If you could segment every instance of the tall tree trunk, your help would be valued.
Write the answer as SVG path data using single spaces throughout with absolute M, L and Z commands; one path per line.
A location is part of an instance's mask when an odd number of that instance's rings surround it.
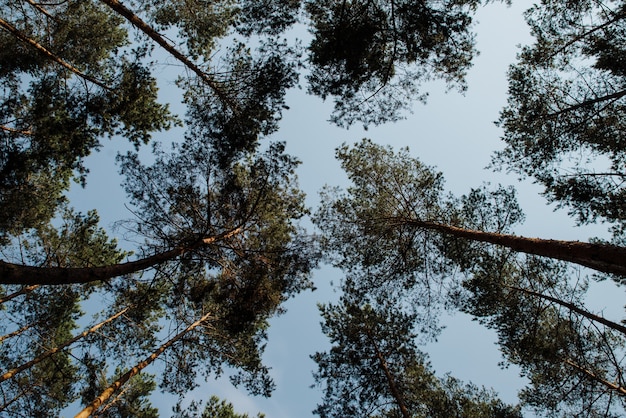
M 561 300 L 529 289 L 521 288 L 514 286 L 505 286 L 513 290 L 525 293 L 529 295 L 541 298 L 552 302 L 567 308 L 593 321 L 600 323 L 625 335 L 626 335 L 626 327 L 618 323 L 611 321 L 580 308 L 572 303 Z
M 398 406 L 403 417 L 406 418 L 410 418 L 410 415 L 405 403 L 403 397 L 398 389 L 393 375 L 390 371 L 386 360 L 375 341 L 372 337 L 368 330 L 365 331 L 375 351 L 377 359 L 384 373 L 387 380 L 390 391 Z
M 45 352 L 33 359 L 15 368 L 4 373 L 0 378 L 0 383 L 11 378 L 17 374 L 33 366 L 60 351 L 69 346 L 75 342 L 96 331 L 106 324 L 114 320 L 126 312 L 130 308 L 126 308 L 78 335 L 71 339 L 66 341 L 60 345 Z
M 152 39 L 193 72 L 210 87 L 223 104 L 224 104 L 234 112 L 238 113 L 238 106 L 226 92 L 224 92 L 221 86 L 187 57 L 179 51 L 155 30 L 132 11 L 122 4 L 117 0 L 99 0 L 108 6 L 113 10 L 126 19 L 134 26 L 143 32 Z
M 433 230 L 460 238 L 465 238 L 470 240 L 489 243 L 504 246 L 516 251 L 575 263 L 601 272 L 626 276 L 626 248 L 612 245 L 587 243 L 588 242 L 554 240 L 542 239 L 495 233 L 466 229 L 430 221 L 423 221 L 401 218 L 392 218 L 391 221 L 400 224 L 409 225 L 419 228 Z
M 175 258 L 200 246 L 212 244 L 220 240 L 228 238 L 242 231 L 241 227 L 215 236 L 203 239 L 190 246 L 180 246 L 168 251 L 130 262 L 98 267 L 71 268 L 51 267 L 39 267 L 19 265 L 0 261 L 0 284 L 49 285 L 61 285 L 83 283 L 105 280 L 138 272 Z
M 167 349 L 195 328 L 207 321 L 211 317 L 212 313 L 207 313 L 171 339 L 162 345 L 148 357 L 139 363 L 105 389 L 102 393 L 80 412 L 74 418 L 86 418 L 90 416 L 105 402 L 113 395 L 113 393 L 126 383 L 134 376 L 141 372 L 146 367 L 150 364 L 157 358 Z

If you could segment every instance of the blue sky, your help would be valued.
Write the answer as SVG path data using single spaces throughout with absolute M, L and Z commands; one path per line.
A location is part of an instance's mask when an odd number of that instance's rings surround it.
M 538 193 L 540 189 L 529 182 L 517 183 L 517 178 L 485 169 L 493 152 L 503 146 L 499 139 L 500 132 L 493 123 L 506 102 L 506 69 L 515 59 L 516 45 L 531 42 L 521 13 L 530 3 L 517 2 L 511 8 L 496 2 L 478 11 L 477 44 L 480 53 L 468 75 L 468 90 L 464 96 L 454 91 L 446 93 L 444 84 L 435 82 L 426 87 L 430 94 L 427 105 L 417 104 L 404 121 L 363 131 L 359 127 L 346 131 L 326 123 L 333 105 L 306 95 L 303 90 L 292 90 L 287 101 L 290 108 L 285 114 L 279 131 L 271 139 L 288 141 L 287 151 L 299 157 L 303 163 L 299 170 L 300 185 L 307 194 L 308 205 L 314 208 L 318 201 L 318 192 L 325 184 L 346 185 L 345 177 L 334 157 L 334 149 L 344 142 L 353 143 L 364 137 L 396 148 L 409 146 L 412 155 L 443 172 L 448 190 L 459 196 L 484 182 L 512 184 L 518 188 L 520 203 L 526 214 L 526 222 L 515 233 L 546 238 L 587 240 L 591 236 L 606 235 L 605 226 L 578 228 L 564 211 L 555 212 Z M 315 365 L 308 356 L 329 346 L 321 332 L 316 303 L 332 301 L 337 297 L 329 283 L 341 280 L 340 272 L 324 267 L 315 272 L 314 281 L 319 290 L 300 295 L 287 303 L 287 314 L 272 320 L 265 358 L 278 387 L 270 399 L 254 398 L 232 387 L 227 380 L 209 382 L 193 393 L 193 397 L 202 398 L 215 394 L 234 403 L 237 412 L 264 412 L 268 418 L 308 417 L 320 399 L 320 390 L 310 388 Z M 436 343 L 427 347 L 434 368 L 439 376 L 449 372 L 460 379 L 493 388 L 508 402 L 516 402 L 516 392 L 525 384 L 514 367 L 502 371 L 497 364 L 502 359 L 496 345 L 494 335 L 462 314 L 446 317 L 447 328 Z M 72 204 L 79 210 L 98 209 L 105 227 L 110 227 L 114 221 L 132 216 L 124 207 L 125 197 L 120 185 L 113 159 L 122 141 L 114 140 L 87 160 L 92 172 L 86 190 L 72 189 Z M 621 308 L 623 293 L 613 291 L 609 284 L 601 284 L 594 291 L 594 308 L 619 315 L 619 310 L 611 311 L 607 307 Z M 156 406 L 167 405 L 167 397 L 156 396 L 154 402 Z M 166 83 L 162 88 L 162 101 L 170 101 Z M 163 416 L 168 416 L 169 405 L 162 409 Z

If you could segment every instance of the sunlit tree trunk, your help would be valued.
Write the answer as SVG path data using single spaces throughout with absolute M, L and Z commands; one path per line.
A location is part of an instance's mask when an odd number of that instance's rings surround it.
M 119 312 L 69 340 L 56 347 L 45 352 L 33 359 L 19 366 L 4 373 L 0 378 L 0 383 L 11 378 L 17 374 L 37 364 L 67 347 L 86 336 L 95 332 L 103 326 L 111 322 L 126 312 L 127 312 L 129 308 L 125 308 Z
M 576 369 L 581 372 L 588 377 L 598 382 L 622 396 L 626 395 L 626 388 L 614 383 L 608 381 L 599 376 L 592 371 L 587 369 L 570 359 L 565 359 L 564 362 L 568 365 Z
M 86 407 L 74 417 L 77 418 L 85 418 L 90 416 L 113 395 L 113 393 L 130 380 L 134 376 L 141 372 L 146 367 L 162 354 L 162 353 L 192 330 L 205 322 L 212 316 L 212 313 L 207 313 L 171 339 L 162 345 L 147 358 L 139 363 L 114 382 Z

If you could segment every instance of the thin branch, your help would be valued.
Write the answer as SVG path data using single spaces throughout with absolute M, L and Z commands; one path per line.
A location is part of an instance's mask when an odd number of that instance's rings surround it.
M 562 114 L 569 112 L 598 103 L 606 101 L 615 101 L 625 96 L 626 96 L 626 90 L 623 90 L 603 96 L 592 99 L 586 100 L 577 104 L 573 105 L 561 110 L 549 114 L 544 118 L 554 118 Z
M 15 331 L 5 335 L 1 336 L 0 337 L 0 342 L 18 335 L 27 330 L 35 325 L 35 323 L 33 323 L 25 326 Z
M 561 300 L 551 296 L 547 295 L 528 289 L 507 285 L 506 287 L 516 291 L 522 292 L 527 294 L 547 300 L 567 308 L 593 321 L 600 323 L 625 335 L 626 335 L 626 327 L 580 308 L 572 303 Z
M 0 130 L 2 130 L 11 133 L 15 133 L 23 135 L 29 135 L 27 136 L 33 135 L 33 132 L 30 130 L 21 130 L 9 127 L 4 125 L 0 125 Z
M 78 76 L 106 90 L 111 90 L 109 86 L 94 78 L 81 72 L 81 71 L 54 54 L 36 41 L 30 38 L 8 22 L 0 18 L 0 26 L 24 43 L 36 49 L 41 53 L 54 61 Z
M 0 304 L 2 304 L 15 298 L 19 296 L 30 292 L 40 286 L 37 285 L 28 285 L 30 286 L 25 286 L 21 289 L 18 291 L 0 298 Z
M 588 377 L 604 385 L 608 388 L 616 392 L 621 395 L 626 395 L 626 388 L 610 382 L 594 373 L 594 372 L 587 369 L 581 366 L 570 359 L 565 359 L 564 362 L 569 365 L 578 370 L 584 374 Z

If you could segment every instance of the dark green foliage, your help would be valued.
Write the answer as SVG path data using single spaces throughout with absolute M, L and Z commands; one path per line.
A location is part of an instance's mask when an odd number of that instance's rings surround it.
M 187 408 L 183 410 L 179 403 L 174 409 L 175 414 L 172 418 L 193 418 L 197 417 L 204 418 L 249 418 L 249 414 L 242 414 L 236 413 L 232 404 L 224 400 L 220 400 L 217 396 L 212 395 L 206 405 L 200 416 L 200 410 L 201 404 L 194 402 Z M 264 418 L 265 414 L 258 413 L 256 417 L 259 418 Z
M 211 143 L 214 151 L 211 162 L 224 169 L 230 162 L 238 159 L 246 152 L 255 151 L 261 138 L 276 131 L 285 105 L 284 97 L 288 89 L 294 86 L 298 79 L 296 68 L 299 62 L 299 51 L 284 42 L 271 39 L 261 43 L 258 49 L 254 52 L 242 42 L 235 42 L 228 49 L 223 59 L 223 65 L 229 69 L 220 81 L 223 91 L 236 102 L 237 106 L 233 108 L 212 96 L 206 86 L 193 80 L 184 80 L 179 83 L 187 92 L 185 97 L 188 107 L 187 122 L 189 126 L 187 137 Z
M 437 378 L 426 360 L 426 355 L 417 348 L 414 328 L 420 326 L 418 316 L 403 313 L 390 301 L 386 306 L 374 307 L 362 301 L 357 304 L 348 291 L 338 305 L 320 306 L 323 319 L 322 329 L 330 339 L 332 347 L 328 352 L 316 353 L 313 358 L 319 366 L 315 376 L 316 381 L 324 387 L 324 399 L 314 412 L 322 417 L 449 417 L 453 416 L 474 417 L 521 417 L 519 409 L 503 404 L 492 392 L 469 385 L 464 385 L 452 377 Z
M 530 257 L 514 257 L 506 253 L 492 253 L 473 264 L 471 279 L 464 283 L 471 295 L 464 305 L 465 310 L 477 316 L 486 325 L 497 330 L 500 345 L 507 362 L 521 367 L 523 374 L 529 378 L 531 384 L 520 393 L 521 400 L 540 414 L 547 414 L 551 416 L 621 416 L 624 406 L 623 394 L 618 395 L 621 385 L 624 365 L 622 359 L 625 341 L 623 336 L 557 303 L 526 293 L 520 289 L 529 289 L 539 293 L 548 295 L 583 308 L 586 285 L 584 279 L 571 284 L 564 280 L 574 273 L 566 267 L 545 259 Z M 616 388 L 611 388 L 605 383 L 615 384 Z
M 568 209 L 582 223 L 605 221 L 613 224 L 616 236 L 623 233 L 626 216 L 624 180 L 626 167 L 624 113 L 625 87 L 623 58 L 626 36 L 624 4 L 619 1 L 604 3 L 592 1 L 575 1 L 569 2 L 547 1 L 530 9 L 527 18 L 536 40 L 534 44 L 523 49 L 516 64 L 509 70 L 509 101 L 498 122 L 504 129 L 505 149 L 494 155 L 494 166 L 531 177 L 544 186 L 544 193 L 548 200 Z
M 379 146 L 365 140 L 351 148 L 343 147 L 336 153 L 352 184 L 343 192 L 337 189 L 324 191 L 321 208 L 314 219 L 323 232 L 324 245 L 335 265 L 344 271 L 343 289 L 351 299 L 346 299 L 346 309 L 369 301 L 377 309 L 388 309 L 390 303 L 414 316 L 400 319 L 401 323 L 412 323 L 422 339 L 437 335 L 437 307 L 461 307 L 498 332 L 499 343 L 507 362 L 518 365 L 531 382 L 521 393 L 522 404 L 542 414 L 559 415 L 561 410 L 566 415 L 620 414 L 624 407 L 622 400 L 626 390 L 622 386 L 624 337 L 590 317 L 567 307 L 566 302 L 584 309 L 585 281 L 569 283 L 574 270 L 551 260 L 517 253 L 505 244 L 494 246 L 475 239 L 472 231 L 496 232 L 499 237 L 511 237 L 512 227 L 524 219 L 513 189 L 500 187 L 494 191 L 482 186 L 459 198 L 444 195 L 441 176 L 411 157 L 405 149 L 395 154 L 389 147 Z M 334 399 L 349 398 L 352 388 L 344 394 L 336 394 L 330 387 L 326 409 L 342 404 Z M 334 343 L 352 332 L 338 324 L 342 321 L 337 318 L 331 339 Z M 451 226 L 470 235 L 453 235 L 447 229 L 427 229 L 434 224 Z M 338 368 L 352 364 L 347 360 L 339 358 L 331 362 Z M 524 288 L 565 302 L 560 303 L 526 292 Z M 349 374 L 332 371 L 322 376 L 330 379 Z M 363 399 L 352 399 L 355 405 L 370 405 Z M 345 413 L 363 417 L 368 413 L 361 411 Z M 364 386 L 364 382 L 348 385 L 354 388 Z M 341 415 L 320 409 L 320 414 Z M 404 313 L 393 313 L 393 317 L 401 318 Z M 387 341 L 384 336 L 375 341 Z
M 431 79 L 440 78 L 451 84 L 464 88 L 464 76 L 475 53 L 473 36 L 470 30 L 472 19 L 470 14 L 479 4 L 475 1 L 412 2 L 408 1 L 346 1 L 321 0 L 306 2 L 306 8 L 312 22 L 312 31 L 314 38 L 309 47 L 312 69 L 309 79 L 309 91 L 324 98 L 335 97 L 335 110 L 331 120 L 342 126 L 349 126 L 356 122 L 363 122 L 365 126 L 400 119 L 400 110 L 409 109 L 413 100 L 426 97 L 420 91 L 421 84 Z
M 298 21 L 299 14 L 302 4 L 302 0 L 266 0 L 262 1 L 254 0 L 241 0 L 239 4 L 240 12 L 238 16 L 237 31 L 246 35 L 255 34 L 279 35 L 280 34 Z
M 124 136 L 135 145 L 148 141 L 152 132 L 168 128 L 172 120 L 166 106 L 157 103 L 155 81 L 141 61 L 142 56 L 126 49 L 129 41 L 121 20 L 93 2 L 71 1 L 37 7 L 25 1 L 9 1 L 2 4 L 2 19 L 8 19 L 21 35 L 37 43 L 56 58 L 52 59 L 5 30 L 0 30 L 0 81 L 3 90 L 0 96 L 0 207 L 5 215 L 0 222 L 0 237 L 4 242 L 9 234 L 19 234 L 26 229 L 42 225 L 52 217 L 72 177 L 79 176 L 82 182 L 87 171 L 82 164 L 83 159 L 99 147 L 101 138 L 116 135 Z M 73 67 L 74 71 L 60 65 L 59 60 Z
M 212 150 L 209 144 L 187 141 L 169 155 L 159 150 L 155 164 L 149 167 L 142 166 L 134 154 L 122 158 L 122 168 L 128 179 L 125 185 L 142 218 L 136 224 L 136 231 L 148 239 L 149 246 L 160 250 L 183 243 L 190 244 L 225 231 L 241 230 L 230 238 L 215 245 L 201 245 L 178 259 L 161 266 L 150 286 L 164 286 L 169 289 L 165 304 L 177 321 L 187 322 L 205 312 L 212 312 L 216 315 L 205 332 L 195 332 L 165 354 L 168 366 L 163 377 L 162 388 L 180 394 L 195 386 L 194 377 L 200 368 L 204 377 L 221 373 L 223 363 L 236 367 L 244 373 L 234 377 L 234 382 L 244 384 L 254 393 L 268 395 L 273 386 L 260 359 L 268 318 L 281 312 L 280 305 L 290 296 L 310 286 L 307 276 L 317 259 L 295 222 L 306 213 L 302 194 L 295 186 L 294 171 L 298 161 L 283 153 L 283 144 L 272 144 L 265 153 L 235 162 L 226 170 L 217 169 L 212 163 Z
M 79 319 L 83 314 L 80 307 L 96 288 L 91 285 L 86 286 L 40 287 L 11 302 L 5 307 L 3 321 L 5 333 L 28 326 L 25 331 L 3 342 L 0 346 L 2 373 L 24 363 L 72 338 Z M 61 214 L 62 222 L 58 229 L 48 225 L 32 232 L 22 243 L 22 257 L 34 265 L 50 267 L 80 267 L 107 264 L 119 262 L 126 254 L 118 249 L 114 240 L 109 239 L 103 229 L 98 226 L 98 217 L 94 210 L 87 215 L 77 214 L 64 207 Z M 79 364 L 75 363 L 69 351 L 62 351 L 19 374 L 14 378 L 1 383 L 3 395 L 0 405 L 6 413 L 11 414 L 20 411 L 32 416 L 44 416 L 61 410 L 76 399 Z M 16 290 L 18 286 L 9 286 L 6 293 Z

